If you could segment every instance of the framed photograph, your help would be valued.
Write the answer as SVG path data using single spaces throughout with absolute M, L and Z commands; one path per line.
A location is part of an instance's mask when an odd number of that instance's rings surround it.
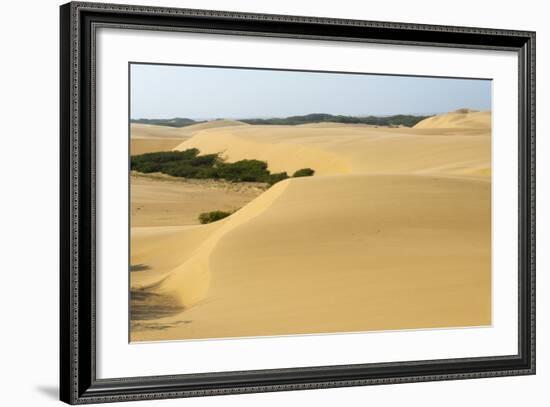
M 72 2 L 61 6 L 61 278 L 61 400 L 73 404 L 520 375 L 535 374 L 535 33 L 520 31 Z

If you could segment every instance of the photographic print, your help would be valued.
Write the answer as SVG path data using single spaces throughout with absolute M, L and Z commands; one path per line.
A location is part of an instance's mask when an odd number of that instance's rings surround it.
M 535 32 L 464 26 L 434 25 L 191 9 L 74 2 L 60 6 L 60 399 L 71 404 L 111 402 L 526 375 L 536 372 L 535 201 L 536 87 Z
M 129 67 L 130 94 L 129 139 L 130 252 L 129 256 L 130 302 L 130 341 L 179 340 L 491 326 L 491 79 L 477 78 L 420 77 L 354 73 L 131 63 Z

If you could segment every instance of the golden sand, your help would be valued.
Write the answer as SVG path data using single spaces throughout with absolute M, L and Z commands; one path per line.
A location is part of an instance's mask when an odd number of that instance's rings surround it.
M 175 148 L 184 140 L 186 140 L 193 136 L 196 132 L 207 129 L 211 129 L 221 127 L 246 126 L 246 124 L 238 121 L 226 120 L 217 120 L 178 128 L 173 127 L 136 123 L 131 123 L 130 134 L 130 154 L 135 155 L 153 152 L 165 151 L 169 151 Z
M 308 167 L 315 169 L 317 175 L 328 175 L 352 173 L 402 173 L 406 174 L 423 173 L 467 174 L 472 176 L 480 172 L 484 176 L 490 173 L 491 160 L 490 127 L 480 128 L 466 128 L 462 130 L 455 128 L 431 128 L 422 123 L 433 119 L 429 118 L 419 124 L 414 128 L 378 128 L 330 123 L 329 127 L 297 126 L 252 126 L 224 128 L 215 128 L 197 133 L 191 138 L 181 143 L 175 150 L 184 150 L 190 148 L 199 148 L 202 153 L 220 153 L 230 162 L 248 158 L 254 158 L 267 161 L 272 172 L 287 171 L 290 175 L 297 169 Z M 483 112 L 490 120 L 490 113 Z
M 192 192 L 193 184 L 140 179 L 131 183 L 146 182 L 136 202 L 150 200 L 148 210 L 136 215 L 131 233 L 131 262 L 135 270 L 131 274 L 133 316 L 131 338 L 136 341 L 272 335 L 487 325 L 491 323 L 491 159 L 490 112 L 449 113 L 447 128 L 444 120 L 427 119 L 411 129 L 340 125 L 296 126 L 234 126 L 198 130 L 177 149 L 196 147 L 204 153 L 221 152 L 231 161 L 246 158 L 265 159 L 273 172 L 309 167 L 316 169 L 316 176 L 282 181 L 255 198 L 228 218 L 208 225 L 190 225 L 185 222 L 186 213 L 166 213 L 167 208 L 190 203 L 199 207 L 203 195 L 205 205 L 222 205 L 237 197 L 225 192 L 211 200 L 203 190 Z M 165 195 L 155 188 L 161 183 L 183 185 L 182 191 Z M 463 129 L 454 118 L 456 114 L 462 115 Z M 474 127 L 471 122 L 486 124 Z
M 156 226 L 178 226 L 199 224 L 198 217 L 203 212 L 219 210 L 230 212 L 236 211 L 258 196 L 266 189 L 266 185 L 258 183 L 234 184 L 225 181 L 205 180 L 188 180 L 167 176 L 163 174 L 143 174 L 131 173 L 131 227 Z

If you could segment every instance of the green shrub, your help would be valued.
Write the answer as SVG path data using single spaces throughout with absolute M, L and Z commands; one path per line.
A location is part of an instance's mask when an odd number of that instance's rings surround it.
M 137 166 L 132 165 L 132 170 L 138 170 L 138 167 L 140 172 L 147 173 L 159 172 L 161 170 L 161 166 L 157 163 L 151 162 L 144 162 L 139 165 L 139 167 Z
M 313 176 L 315 172 L 313 169 L 309 168 L 304 168 L 297 170 L 293 175 L 293 177 L 300 177 Z
M 223 163 L 218 166 L 218 173 L 220 177 L 230 181 L 243 182 L 265 182 L 265 179 L 269 176 L 269 172 L 267 169 L 267 163 L 259 160 L 241 160 L 234 163 Z
M 267 179 L 267 183 L 270 185 L 274 185 L 276 183 L 285 179 L 289 178 L 288 174 L 286 172 L 282 172 L 280 173 L 270 174 Z
M 218 154 L 199 155 L 200 151 L 194 148 L 183 151 L 174 151 L 147 153 L 131 157 L 131 169 L 143 173 L 159 172 L 176 177 L 182 177 L 200 179 L 223 179 L 235 182 L 262 182 L 272 185 L 289 177 L 286 172 L 271 174 L 265 161 L 250 159 L 241 160 L 233 163 L 225 163 Z M 294 176 L 305 176 L 314 174 L 313 170 L 306 168 L 296 172 Z
M 201 224 L 206 224 L 214 222 L 225 218 L 232 214 L 232 212 L 218 211 L 212 211 L 210 212 L 205 212 L 200 214 L 198 218 Z
M 191 159 L 191 165 L 194 166 L 213 166 L 220 161 L 218 154 L 207 154 L 209 155 L 197 156 Z

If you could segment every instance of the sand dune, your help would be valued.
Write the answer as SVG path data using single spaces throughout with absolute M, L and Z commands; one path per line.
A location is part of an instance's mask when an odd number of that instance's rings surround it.
M 198 132 L 192 138 L 181 143 L 176 149 L 198 148 L 202 153 L 221 153 L 229 162 L 249 158 L 254 158 L 267 161 L 272 172 L 286 171 L 291 174 L 298 169 L 308 167 L 315 169 L 317 175 L 330 175 L 352 173 L 435 173 L 475 176 L 490 174 L 491 143 L 490 130 L 475 130 L 475 135 L 468 132 L 457 134 L 456 129 L 440 130 L 418 128 L 379 128 L 350 126 L 343 124 L 326 127 L 287 126 L 252 126 L 214 129 Z
M 136 123 L 131 123 L 131 138 L 162 138 L 166 139 L 171 138 L 188 138 L 196 132 L 202 130 L 216 128 L 238 126 L 247 126 L 247 124 L 242 122 L 230 120 L 215 120 L 183 127 L 174 127 Z
M 198 131 L 215 128 L 229 127 L 240 126 L 248 126 L 248 124 L 237 120 L 219 119 L 221 120 L 213 120 L 202 123 L 197 124 L 188 126 L 181 128 L 186 134 L 191 135 Z
M 188 259 L 206 238 L 215 230 L 221 226 L 220 222 L 207 225 L 165 226 L 155 227 L 132 227 L 131 251 L 132 261 L 131 266 L 136 270 L 132 272 L 132 288 L 138 289 L 148 286 L 159 281 Z
M 490 112 L 457 112 L 423 121 L 414 128 L 381 128 L 335 124 L 308 126 L 272 126 L 250 125 L 203 128 L 177 146 L 178 150 L 195 147 L 203 153 L 221 152 L 228 161 L 254 158 L 268 161 L 271 171 L 293 171 L 307 166 L 317 170 L 314 177 L 284 180 L 258 196 L 228 218 L 208 225 L 185 225 L 187 207 L 224 204 L 240 197 L 226 192 L 210 196 L 204 190 L 181 190 L 169 183 L 162 185 L 136 182 L 136 202 L 150 206 L 134 216 L 143 227 L 133 227 L 131 255 L 132 319 L 131 339 L 136 341 L 228 337 L 486 325 L 491 323 L 491 143 Z
M 166 151 L 170 151 L 180 144 L 182 142 L 182 138 L 173 139 L 171 138 L 165 139 L 156 137 L 154 138 L 136 138 L 130 140 L 130 155 L 136 155 L 155 152 Z
M 190 137 L 187 133 L 182 132 L 182 128 L 175 128 L 171 127 L 136 123 L 132 123 L 130 131 L 130 154 L 135 155 L 153 152 L 164 151 L 170 151 L 184 140 Z
M 211 276 L 209 272 L 209 265 L 211 253 L 218 243 L 225 235 L 244 223 L 248 222 L 262 212 L 280 195 L 287 183 L 282 183 L 270 189 L 240 210 L 223 221 L 211 226 L 215 227 L 219 225 L 200 245 L 190 258 L 173 269 L 167 277 L 154 287 L 154 293 L 168 295 L 176 299 L 184 307 L 189 307 L 204 299 L 209 286 Z
M 242 122 L 230 120 L 215 120 L 207 122 L 178 128 L 173 127 L 136 123 L 131 123 L 130 155 L 134 155 L 162 151 L 169 151 L 175 148 L 184 140 L 186 140 L 193 136 L 196 132 L 207 129 L 237 126 L 246 126 L 247 124 Z
M 455 112 L 435 116 L 425 119 L 414 126 L 415 129 L 466 129 L 477 128 L 490 130 L 491 126 L 491 112 L 487 111 L 473 111 L 466 109 L 461 109 Z
M 150 288 L 148 292 L 176 299 L 184 311 L 161 317 L 164 330 L 137 329 L 132 334 L 132 340 L 143 340 L 303 333 L 482 325 L 490 323 L 490 183 L 486 181 L 415 175 L 343 175 L 288 180 L 278 184 L 226 220 L 214 224 L 199 238 L 189 236 L 202 228 L 182 230 L 177 238 L 168 230 L 136 245 L 136 259 L 153 244 L 165 248 L 165 254 L 154 257 L 173 259 L 169 252 L 176 247 L 180 263 L 174 261 L 165 279 Z M 193 241 L 195 246 L 187 247 L 186 241 Z
M 131 123 L 130 131 L 130 135 L 132 139 L 149 139 L 153 138 L 170 139 L 184 139 L 188 137 L 187 133 L 181 130 L 185 128 L 178 128 L 166 126 L 155 125 L 136 123 Z
M 380 127 L 385 128 L 389 128 L 389 126 L 382 126 L 360 123 L 348 123 L 344 124 L 340 122 L 318 122 L 316 123 L 308 123 L 297 125 L 295 127 L 318 128 L 323 128 L 340 127 L 344 126 L 350 128 L 350 127 L 369 128 L 378 128 Z

